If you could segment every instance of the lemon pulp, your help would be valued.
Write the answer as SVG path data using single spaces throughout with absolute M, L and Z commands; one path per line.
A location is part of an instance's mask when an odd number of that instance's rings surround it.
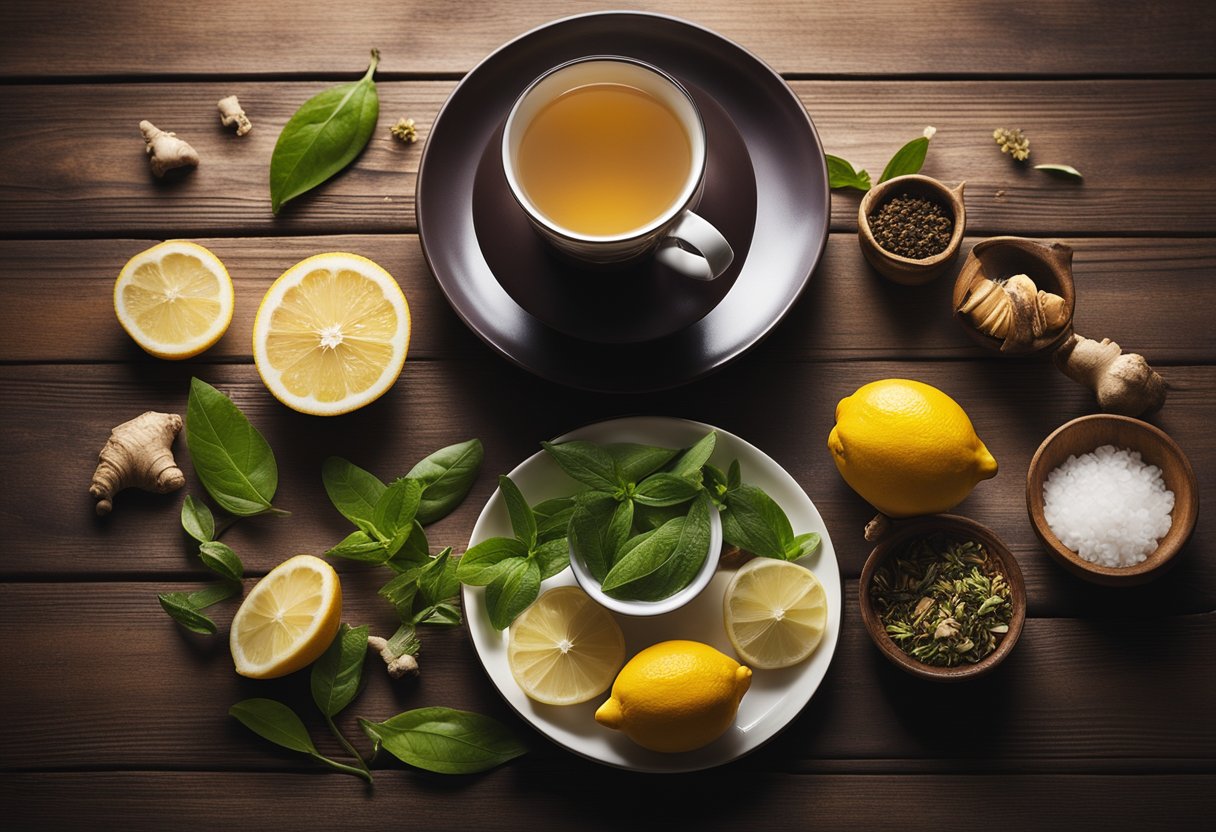
M 825 631 L 827 616 L 826 592 L 812 571 L 793 563 L 757 557 L 739 569 L 729 584 L 724 597 L 724 620 L 728 636 L 740 659 L 758 668 L 770 669 L 787 667 L 805 660 L 819 644 Z

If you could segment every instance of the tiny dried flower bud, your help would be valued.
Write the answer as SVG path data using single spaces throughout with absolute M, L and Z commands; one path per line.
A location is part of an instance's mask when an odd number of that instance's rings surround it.
M 993 138 L 1000 147 L 1002 153 L 1008 153 L 1016 160 L 1023 161 L 1029 157 L 1030 153 L 1029 141 L 1020 128 L 1011 130 L 1004 128 L 994 129 Z
M 934 635 L 934 639 L 940 639 L 951 638 L 958 634 L 961 625 L 953 617 L 945 619 L 937 625 Z
M 405 143 L 414 143 L 417 139 L 417 133 L 415 121 L 413 119 L 401 118 L 390 129 L 391 134 Z
M 931 126 L 927 126 L 923 132 L 923 137 L 928 140 L 932 140 L 937 132 L 937 128 Z

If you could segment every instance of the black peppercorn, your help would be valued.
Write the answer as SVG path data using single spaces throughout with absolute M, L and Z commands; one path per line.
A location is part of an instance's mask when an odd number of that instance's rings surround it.
M 906 194 L 900 194 L 892 197 L 867 217 L 873 237 L 881 248 L 894 254 L 913 259 L 926 259 L 946 250 L 952 237 L 954 224 L 950 214 L 935 202 Z

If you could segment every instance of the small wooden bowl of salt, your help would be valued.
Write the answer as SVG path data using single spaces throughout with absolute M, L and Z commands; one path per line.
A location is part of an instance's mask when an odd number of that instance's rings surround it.
M 1110 586 L 1142 585 L 1167 571 L 1194 530 L 1198 512 L 1198 485 L 1192 466 L 1180 447 L 1165 432 L 1141 420 L 1109 414 L 1095 414 L 1072 420 L 1055 430 L 1043 441 L 1031 461 L 1027 477 L 1027 508 L 1033 528 L 1049 555 L 1075 575 L 1092 582 Z

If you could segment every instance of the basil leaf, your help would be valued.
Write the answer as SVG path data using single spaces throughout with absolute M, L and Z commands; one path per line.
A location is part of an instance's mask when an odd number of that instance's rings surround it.
M 219 602 L 240 594 L 243 588 L 242 584 L 238 581 L 225 581 L 218 584 L 213 584 L 191 593 L 186 596 L 187 603 L 195 610 L 200 610 Z
M 513 538 L 498 537 L 488 539 L 467 550 L 459 559 L 456 569 L 456 576 L 461 583 L 474 586 L 483 586 L 492 582 L 510 567 L 512 560 L 521 560 L 527 557 L 528 551 L 522 542 Z
M 707 496 L 703 495 L 694 502 L 686 518 L 679 518 L 662 527 L 623 556 L 605 580 L 604 591 L 614 597 L 641 600 L 660 600 L 674 594 L 690 584 L 704 564 L 709 552 L 711 537 L 710 504 Z M 668 547 L 669 534 L 664 529 L 678 529 L 677 539 Z
M 794 561 L 813 553 L 821 546 L 821 536 L 815 532 L 808 532 L 795 537 L 791 545 L 787 546 L 785 557 L 787 560 Z
M 418 581 L 419 590 L 424 602 L 431 606 L 450 599 L 458 593 L 460 584 L 456 576 L 456 559 L 451 557 L 451 547 L 446 547 L 420 569 Z
M 396 610 L 400 619 L 409 620 L 413 617 L 414 602 L 419 590 L 418 580 L 421 568 L 415 567 L 396 576 L 378 590 L 378 594 L 389 602 Z
M 207 506 L 200 500 L 196 500 L 191 494 L 185 498 L 181 512 L 181 521 L 183 528 L 189 536 L 202 543 L 213 540 L 215 536 L 215 526 L 213 514 Z
M 724 542 L 760 556 L 781 559 L 786 557 L 787 548 L 793 544 L 794 538 L 791 525 L 785 513 L 775 501 L 759 488 L 749 485 L 742 485 L 726 495 L 726 508 L 722 520 Z
M 517 539 L 523 542 L 526 548 L 530 549 L 535 546 L 537 537 L 537 528 L 536 519 L 531 508 L 518 488 L 510 478 L 505 476 L 499 476 L 499 487 L 507 507 L 511 525 Z
M 447 515 L 461 503 L 473 485 L 484 458 L 484 447 L 478 438 L 445 447 L 429 455 L 414 466 L 406 476 L 419 482 L 424 486 L 416 519 L 424 525 L 429 525 Z
M 387 565 L 396 571 L 400 572 L 426 562 L 430 555 L 429 542 L 421 524 L 415 518 L 410 532 L 398 546 L 395 552 L 391 551 L 397 540 L 401 538 L 402 534 L 400 530 L 393 543 L 388 548 L 391 553 Z
M 249 516 L 272 511 L 271 501 L 277 488 L 278 473 L 274 455 L 264 438 L 229 398 L 213 387 L 197 378 L 193 378 L 188 399 L 186 425 L 187 443 L 196 473 L 209 494 L 222 509 L 238 516 Z
M 360 562 L 380 564 L 385 562 L 390 557 L 385 542 L 371 538 L 365 531 L 355 531 L 325 553 L 325 557 L 337 557 Z
M 508 567 L 486 587 L 485 600 L 491 623 L 495 629 L 501 630 L 509 626 L 516 616 L 531 604 L 538 596 L 540 581 L 540 569 L 535 560 L 517 560 L 510 560 Z
M 331 643 L 329 647 L 312 666 L 310 677 L 310 686 L 313 699 L 324 716 L 332 718 L 350 704 L 358 693 L 365 659 L 368 648 L 368 626 L 353 627 L 343 623 L 337 636 Z
M 207 567 L 221 576 L 230 580 L 239 582 L 243 578 L 244 570 L 243 563 L 233 550 L 224 543 L 217 541 L 208 541 L 200 544 L 199 551 L 200 558 Z
M 656 572 L 672 558 L 683 534 L 686 518 L 680 517 L 670 521 L 622 554 L 602 582 L 602 591 L 616 597 L 617 590 Z M 636 600 L 647 600 L 626 591 L 623 596 Z
M 441 602 L 425 608 L 413 617 L 414 623 L 432 626 L 459 626 L 462 622 L 462 614 L 460 608 L 455 604 L 448 602 Z
M 611 567 L 613 556 L 619 546 L 617 540 L 622 519 L 617 517 L 617 512 L 630 512 L 629 525 L 632 523 L 632 502 L 618 504 L 612 496 L 600 494 L 597 498 L 580 500 L 572 512 L 569 528 L 569 544 L 575 557 L 580 558 L 592 576 L 601 581 Z M 606 531 L 613 526 L 613 533 L 610 540 Z M 630 509 L 620 509 L 627 504 Z M 625 532 L 628 537 L 628 527 Z
M 565 538 L 548 541 L 538 546 L 532 553 L 539 567 L 541 581 L 545 580 L 564 571 L 570 564 L 569 544 Z
M 717 431 L 712 431 L 703 438 L 683 452 L 671 468 L 669 473 L 686 478 L 694 478 L 700 475 L 701 469 L 708 461 L 716 447 Z
M 349 165 L 369 141 L 377 123 L 379 111 L 378 93 L 372 77 L 379 61 L 379 52 L 372 49 L 370 66 L 363 78 L 356 82 L 336 86 L 313 97 L 300 107 L 284 127 L 273 150 L 270 167 L 271 210 L 277 215 L 283 204 L 323 183 Z
M 583 441 L 571 441 L 559 444 L 541 442 L 542 446 L 570 477 L 597 490 L 612 493 L 622 486 L 614 461 L 607 451 L 591 443 Z
M 387 486 L 376 476 L 340 457 L 328 457 L 322 464 L 322 476 L 324 487 L 334 507 L 345 517 L 365 532 L 372 533 L 374 526 L 373 520 L 375 507 L 385 491 Z
M 871 188 L 871 181 L 870 176 L 866 170 L 855 171 L 852 164 L 842 158 L 825 153 L 830 189 L 852 188 L 864 192 Z
M 893 156 L 884 169 L 879 181 L 880 184 L 894 177 L 918 173 L 921 169 L 924 163 L 929 145 L 929 139 L 923 136 L 910 140 Z
M 716 504 L 722 505 L 721 499 L 729 489 L 727 475 L 718 468 L 709 463 L 702 467 L 703 483 L 704 487 Z
M 545 501 L 533 507 L 533 512 L 537 519 L 537 542 L 542 545 L 554 540 L 563 540 L 567 537 L 570 520 L 574 510 L 575 502 L 574 498 L 568 497 Z
M 684 517 L 688 511 L 688 504 L 670 506 L 656 507 L 641 505 L 637 505 L 635 509 L 634 526 L 639 529 L 646 530 L 653 530 L 659 528 L 667 522 L 678 517 Z
M 633 498 L 637 502 L 643 505 L 659 507 L 676 505 L 685 503 L 694 498 L 701 490 L 700 485 L 682 477 L 669 473 L 658 473 L 650 476 L 637 485 Z
M 615 443 L 603 446 L 613 460 L 621 480 L 627 483 L 635 483 L 667 464 L 679 450 L 629 443 Z
M 1079 179 L 1083 178 L 1081 173 L 1075 168 L 1069 165 L 1061 164 L 1042 164 L 1033 166 L 1037 170 L 1042 170 L 1049 173 L 1061 174 Z
M 528 749 L 502 724 L 485 715 L 439 707 L 428 707 L 405 712 L 378 723 L 359 718 L 360 727 L 377 747 L 382 747 L 401 761 L 421 769 L 444 774 L 467 774 L 487 770 L 526 753 Z
M 727 492 L 737 490 L 742 485 L 741 474 L 741 469 L 738 460 L 734 460 L 729 467 L 727 475 Z
M 195 607 L 185 593 L 174 592 L 170 593 L 158 594 L 157 598 L 163 610 L 180 625 L 193 632 L 205 635 L 213 635 L 218 631 L 214 622 Z
M 240 701 L 229 708 L 228 713 L 259 736 L 279 746 L 308 755 L 320 756 L 301 720 L 288 706 L 274 700 L 259 698 L 253 698 Z
M 413 524 L 421 496 L 421 485 L 416 481 L 403 477 L 388 486 L 375 505 L 372 520 L 376 533 L 383 541 L 396 544 L 399 550 L 413 529 Z M 390 547 L 390 554 L 394 552 Z M 400 535 L 400 540 L 395 540 Z

